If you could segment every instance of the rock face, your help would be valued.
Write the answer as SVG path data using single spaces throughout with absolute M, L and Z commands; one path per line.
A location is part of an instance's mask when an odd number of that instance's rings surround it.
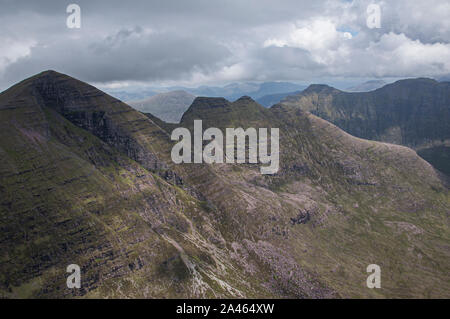
M 306 224 L 310 219 L 310 215 L 309 211 L 305 211 L 305 212 L 302 211 L 294 218 L 289 219 L 291 220 L 292 225 L 299 224 Z
M 261 175 L 256 164 L 174 164 L 170 159 L 172 143 L 169 138 L 171 126 L 139 112 L 89 85 L 53 71 L 47 71 L 26 80 L 0 94 L 0 297 L 185 297 L 208 298 L 220 297 L 313 298 L 362 297 L 449 297 L 448 270 L 450 257 L 448 250 L 450 194 L 438 172 L 409 148 L 355 138 L 326 121 L 292 106 L 280 105 L 266 109 L 247 96 L 233 102 L 215 98 L 197 98 L 184 115 L 180 126 L 191 128 L 195 119 L 202 119 L 205 127 L 276 127 L 280 129 L 280 170 L 274 175 Z M 376 262 L 389 277 L 381 290 L 366 289 L 366 266 Z M 81 266 L 82 288 L 78 290 L 68 289 L 66 267 L 74 263 Z
M 434 166 L 444 172 L 450 174 L 450 162 L 445 160 L 450 157 L 450 82 L 438 82 L 434 80 L 425 78 L 401 80 L 370 92 L 353 93 L 345 92 L 323 85 L 312 85 L 302 92 L 285 98 L 281 103 L 305 110 L 335 124 L 349 133 L 358 137 L 403 145 L 413 148 Z

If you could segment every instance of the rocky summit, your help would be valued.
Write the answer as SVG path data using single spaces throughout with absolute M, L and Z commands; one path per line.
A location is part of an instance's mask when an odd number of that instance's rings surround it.
M 398 81 L 369 92 L 350 93 L 341 91 L 326 85 L 311 85 L 302 92 L 287 97 L 279 103 L 305 110 L 333 123 L 347 132 L 358 137 L 403 145 L 413 148 L 421 156 L 441 171 L 450 176 L 450 82 L 438 82 L 432 79 L 424 78 L 418 78 Z
M 238 297 L 255 298 L 450 298 L 450 194 L 446 177 L 408 147 L 357 138 L 293 103 L 280 103 L 268 109 L 246 96 L 233 102 L 216 98 L 196 98 L 177 125 L 165 123 L 153 116 L 144 114 L 88 84 L 54 71 L 46 71 L 23 81 L 0 94 L 0 298 L 52 297 L 169 298 L 177 297 L 196 298 Z M 280 170 L 273 175 L 261 175 L 258 164 L 175 164 L 171 161 L 171 130 L 178 126 L 192 129 L 196 119 L 202 119 L 205 127 L 280 128 Z M 368 289 L 366 268 L 372 264 L 381 266 L 381 289 Z M 81 289 L 68 289 L 66 266 L 78 264 L 81 270 Z M 321 87 L 319 92 L 308 100 L 315 106 L 317 101 L 341 99 L 333 89 Z M 387 93 L 379 97 L 388 107 L 393 95 Z M 419 135 L 412 143 L 422 143 Z

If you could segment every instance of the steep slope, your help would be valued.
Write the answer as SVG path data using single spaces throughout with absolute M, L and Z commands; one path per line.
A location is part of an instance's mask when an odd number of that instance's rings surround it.
M 412 148 L 443 172 L 450 174 L 450 164 L 445 159 L 450 157 L 450 82 L 444 82 L 440 83 L 430 79 L 421 78 L 398 81 L 371 92 L 357 93 L 342 92 L 333 88 L 321 85 L 312 85 L 307 89 L 296 95 L 288 97 L 280 102 L 283 104 L 297 107 L 310 112 L 335 124 L 350 134 L 363 138 L 404 145 Z
M 55 72 L 45 72 L 20 83 L 0 95 L 0 155 L 0 228 L 0 292 L 3 297 L 69 297 L 75 294 L 87 297 L 282 297 L 300 298 L 352 297 L 449 297 L 449 227 L 450 195 L 438 173 L 411 150 L 405 147 L 359 139 L 349 135 L 333 125 L 297 108 L 280 105 L 267 110 L 247 96 L 233 102 L 218 98 L 197 98 L 183 116 L 180 126 L 191 128 L 194 119 L 202 119 L 205 127 L 276 127 L 280 129 L 280 171 L 273 175 L 260 175 L 258 164 L 175 164 L 170 161 L 171 142 L 169 138 L 173 125 L 165 125 L 154 117 L 145 115 L 86 84 Z M 82 268 L 82 290 L 70 290 L 65 287 L 66 265 L 77 262 Z M 380 264 L 382 271 L 382 289 L 369 289 L 365 286 L 367 264 Z
M 150 113 L 163 120 L 170 123 L 179 123 L 181 117 L 191 104 L 195 98 L 195 96 L 184 91 L 178 90 L 155 95 L 147 99 L 139 101 L 131 101 L 127 104 L 144 113 Z

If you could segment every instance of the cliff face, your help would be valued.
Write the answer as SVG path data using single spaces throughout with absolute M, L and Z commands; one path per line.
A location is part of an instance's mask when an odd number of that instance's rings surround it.
M 450 82 L 439 82 L 424 78 L 397 81 L 371 92 L 352 93 L 344 92 L 325 86 L 313 85 L 301 93 L 288 97 L 280 103 L 293 106 L 310 112 L 335 124 L 350 134 L 367 139 L 376 140 L 408 146 L 416 150 L 431 163 L 444 172 L 450 175 L 450 166 L 441 159 L 450 157 Z
M 105 94 L 93 87 L 72 78 L 50 71 L 28 80 L 33 89 L 38 104 L 43 105 L 57 112 L 75 125 L 90 132 L 104 141 L 138 162 L 148 169 L 155 170 L 166 166 L 163 162 L 159 161 L 155 153 L 150 146 L 158 143 L 154 141 L 160 138 L 167 142 L 161 134 L 159 128 L 151 123 L 145 116 L 137 112 L 129 106 L 114 98 Z
M 197 98 L 183 117 L 181 126 L 192 128 L 194 119 L 202 119 L 205 127 L 275 127 L 280 129 L 280 169 L 275 175 L 261 175 L 257 164 L 173 164 L 170 159 L 170 126 L 150 118 L 90 86 L 67 76 L 49 71 L 26 80 L 0 94 L 0 294 L 4 297 L 69 297 L 76 295 L 91 297 L 378 297 L 448 297 L 448 253 L 450 196 L 439 173 L 409 148 L 355 138 L 329 123 L 296 107 L 279 105 L 267 110 L 246 96 L 232 103 L 222 99 Z M 383 281 L 382 291 L 365 288 L 367 264 L 378 263 L 389 280 Z M 82 267 L 82 290 L 70 290 L 65 286 L 66 266 L 73 263 Z

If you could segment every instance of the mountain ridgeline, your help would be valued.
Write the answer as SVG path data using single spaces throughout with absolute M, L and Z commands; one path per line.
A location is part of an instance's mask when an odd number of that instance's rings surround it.
M 333 123 L 347 132 L 358 137 L 403 145 L 413 148 L 420 155 L 443 172 L 450 175 L 450 82 L 438 82 L 434 80 L 425 78 L 401 80 L 370 92 L 351 93 L 341 91 L 325 85 L 312 85 L 302 92 L 285 98 L 280 103 L 305 110 Z
M 149 298 L 222 298 L 235 297 L 258 298 L 418 298 L 449 298 L 450 225 L 448 221 L 450 194 L 443 176 L 408 147 L 355 138 L 332 124 L 295 106 L 279 104 L 267 110 L 248 96 L 232 102 L 221 98 L 196 98 L 182 118 L 179 126 L 192 128 L 194 119 L 202 119 L 205 127 L 280 128 L 280 170 L 274 175 L 261 175 L 257 164 L 173 164 L 170 154 L 174 142 L 170 140 L 171 129 L 179 125 L 165 123 L 151 115 L 146 115 L 91 86 L 68 76 L 52 71 L 46 71 L 19 83 L 0 94 L 0 296 L 6 298 L 54 297 Z M 381 266 L 383 279 L 381 289 L 368 289 L 366 267 L 373 262 Z M 81 267 L 81 290 L 66 287 L 66 267 L 75 263 Z

